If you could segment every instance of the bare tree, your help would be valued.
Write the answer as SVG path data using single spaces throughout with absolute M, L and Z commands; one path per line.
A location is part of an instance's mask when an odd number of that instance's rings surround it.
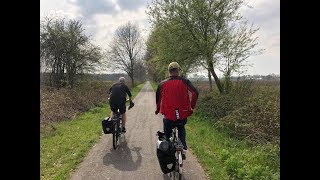
M 119 69 L 125 71 L 131 79 L 132 85 L 133 88 L 134 84 L 134 78 L 135 64 L 141 59 L 140 55 L 142 49 L 141 38 L 140 32 L 137 26 L 132 24 L 133 23 L 129 22 L 128 23 L 124 25 L 117 28 L 114 38 L 110 45 L 111 49 L 109 53 L 109 57 L 110 65 L 115 69 Z
M 216 54 L 218 61 L 219 59 L 218 66 L 219 70 L 224 73 L 224 91 L 228 94 L 231 89 L 231 75 L 236 72 L 241 73 L 245 70 L 244 67 L 248 66 L 247 58 L 253 55 L 257 55 L 262 53 L 263 49 L 256 49 L 258 37 L 253 36 L 258 30 L 258 28 L 253 28 L 253 24 L 248 28 L 248 22 L 246 20 L 238 22 L 238 24 L 232 23 L 226 32 L 222 41 L 221 48 L 221 52 Z

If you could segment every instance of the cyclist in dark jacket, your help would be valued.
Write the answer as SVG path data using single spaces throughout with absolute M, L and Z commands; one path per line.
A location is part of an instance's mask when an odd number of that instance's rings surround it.
M 125 126 L 126 122 L 126 113 L 125 115 L 126 109 L 126 97 L 128 94 L 129 98 L 130 104 L 133 104 L 131 98 L 132 96 L 130 91 L 128 87 L 125 83 L 125 79 L 124 77 L 120 77 L 118 82 L 114 83 L 109 90 L 109 98 L 110 108 L 112 112 L 111 115 L 111 117 L 113 117 L 113 113 L 118 111 L 117 110 L 119 109 L 120 114 L 122 114 L 122 131 L 125 132 L 126 132 Z
M 164 130 L 167 140 L 169 139 L 172 132 L 172 125 L 175 123 L 179 123 L 178 128 L 178 135 L 181 141 L 184 146 L 184 150 L 186 150 L 187 150 L 186 137 L 185 127 L 184 127 L 187 122 L 187 117 L 191 116 L 195 107 L 198 96 L 198 92 L 197 90 L 188 79 L 179 76 L 179 72 L 181 69 L 177 62 L 173 62 L 169 64 L 168 69 L 170 76 L 169 78 L 161 82 L 158 86 L 156 93 L 156 109 L 155 114 L 158 114 L 159 112 L 164 115 L 163 123 L 164 125 Z M 189 96 L 188 92 L 191 92 L 192 95 L 191 102 Z M 184 151 L 183 155 L 185 160 L 185 151 Z

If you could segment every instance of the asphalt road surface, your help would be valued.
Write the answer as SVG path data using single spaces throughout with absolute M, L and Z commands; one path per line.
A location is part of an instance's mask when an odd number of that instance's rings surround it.
M 156 154 L 156 143 L 157 139 L 156 132 L 163 129 L 162 120 L 162 115 L 155 115 L 155 93 L 148 81 L 134 100 L 135 106 L 131 109 L 127 111 L 127 122 L 126 126 L 127 132 L 120 138 L 119 147 L 115 150 L 113 149 L 112 142 L 112 134 L 103 134 L 97 144 L 95 144 L 78 168 L 72 173 L 70 179 L 75 180 L 163 180 L 170 179 L 168 174 L 163 174 L 160 167 Z M 184 162 L 183 169 L 183 179 L 190 180 L 201 180 L 208 179 L 206 176 L 204 171 L 190 150 L 186 153 L 187 158 Z

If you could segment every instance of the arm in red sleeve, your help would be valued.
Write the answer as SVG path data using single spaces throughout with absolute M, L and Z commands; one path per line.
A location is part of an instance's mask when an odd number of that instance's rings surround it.
M 188 79 L 187 82 L 188 90 L 192 93 L 191 108 L 193 109 L 195 108 L 199 93 L 198 91 L 192 84 Z

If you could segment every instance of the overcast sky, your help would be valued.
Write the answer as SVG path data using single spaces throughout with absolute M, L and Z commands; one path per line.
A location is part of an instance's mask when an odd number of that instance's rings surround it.
M 151 0 L 40 0 L 40 18 L 52 14 L 57 14 L 62 17 L 65 17 L 69 19 L 80 19 L 83 23 L 86 30 L 86 34 L 91 36 L 93 42 L 103 48 L 107 48 L 113 36 L 116 29 L 127 22 L 130 21 L 138 25 L 141 31 L 143 38 L 146 40 L 150 31 L 150 26 L 147 14 L 145 13 L 147 5 L 150 4 Z M 261 55 L 251 57 L 248 59 L 252 66 L 248 68 L 247 74 L 258 74 L 265 75 L 273 73 L 280 74 L 280 0 L 247 0 L 248 4 L 254 8 L 243 7 L 241 11 L 246 18 L 256 26 L 260 28 L 257 34 L 259 37 L 259 48 L 265 49 L 264 53 Z

